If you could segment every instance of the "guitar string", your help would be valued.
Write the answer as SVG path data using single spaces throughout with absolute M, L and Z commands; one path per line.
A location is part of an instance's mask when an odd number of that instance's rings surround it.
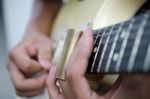
M 128 67 L 127 68 L 128 72 L 131 72 L 133 67 L 134 63 L 137 53 L 141 40 L 142 35 L 143 33 L 143 29 L 147 22 L 147 20 L 149 16 L 146 14 L 144 16 L 144 20 L 142 20 L 140 27 L 142 27 L 138 30 L 137 34 L 134 44 L 134 45 L 131 52 L 128 65 L 127 64 Z
M 96 34 L 96 37 L 95 44 L 96 42 L 98 37 L 101 37 L 101 40 L 100 41 L 102 40 L 104 36 L 108 36 L 112 34 L 113 33 L 114 33 L 114 31 L 112 32 L 109 32 L 109 33 L 105 31 L 105 32 L 102 33 L 102 35 L 98 35 L 101 33 L 99 31 L 103 29 L 105 28 L 100 29 L 94 30 L 94 35 Z M 100 46 L 99 47 L 98 45 L 98 51 L 96 53 L 96 57 L 94 57 L 94 61 L 92 65 L 92 69 L 91 72 L 93 72 L 93 70 L 95 62 L 99 49 Z M 134 18 L 133 18 L 127 21 L 123 22 L 123 23 L 128 22 L 134 19 L 135 20 L 138 18 L 136 17 Z M 117 24 L 111 26 L 111 27 L 116 25 Z M 106 30 L 108 27 L 106 27 L 105 29 Z M 99 42 L 99 46 L 101 44 Z M 139 26 L 138 24 L 136 27 Z M 98 34 L 97 32 L 98 30 Z M 130 23 L 131 25 L 131 22 Z M 118 34 L 119 33 L 117 33 L 117 34 Z M 116 71 L 117 71 L 117 70 L 116 69 Z M 115 32 L 115 33 L 116 33 L 116 32 Z M 95 37 L 95 36 L 94 36 L 94 37 Z
M 105 72 L 108 72 L 110 65 L 111 60 L 113 56 L 114 50 L 118 39 L 120 31 L 122 30 L 122 26 L 123 24 L 122 22 L 115 37 L 114 40 L 110 53 L 108 59 L 105 70 Z
M 143 71 L 148 72 L 150 68 L 150 60 L 149 62 L 150 56 L 150 42 L 148 48 L 147 52 L 144 63 Z
M 104 36 L 102 36 L 99 42 L 96 53 L 94 59 L 91 70 L 92 73 L 94 68 L 94 67 L 97 55 L 98 55 L 98 50 L 99 52 L 100 47 L 103 37 Z M 102 35 L 105 34 L 106 30 L 104 27 L 104 33 L 103 31 Z
M 135 20 L 136 19 L 132 19 L 130 22 L 130 24 L 127 31 L 129 32 L 125 32 L 126 34 L 123 41 L 121 48 L 121 49 L 118 56 L 118 60 L 116 64 L 115 72 L 119 72 L 121 61 L 122 63 L 122 60 L 124 53 L 127 43 L 128 37 L 129 39 L 129 33 L 130 35 L 129 31 L 131 31 L 133 24 L 133 23 Z
M 116 32 L 119 30 L 116 30 L 109 33 L 105 33 L 104 35 L 96 35 L 99 37 L 104 36 L 108 36 L 112 34 L 113 32 L 114 35 L 119 32 Z M 135 26 L 136 27 L 140 26 L 139 25 L 139 24 Z M 123 27 L 122 30 L 124 29 Z M 96 37 L 95 35 L 94 37 Z M 134 27 L 133 28 L 134 30 Z M 97 33 L 96 32 L 96 34 L 97 34 Z
M 102 55 L 101 55 L 100 63 L 99 62 L 98 69 L 97 70 L 98 73 L 100 71 L 100 68 L 102 61 L 104 55 L 103 55 L 105 53 L 105 50 L 106 48 L 105 48 L 107 44 L 106 43 L 104 49 L 103 48 Z M 122 28 L 119 28 L 122 27 L 123 23 L 125 23 L 125 22 L 123 22 L 119 24 L 119 27 L 117 27 L 117 30 L 118 32 L 115 32 L 116 33 L 116 35 L 119 35 L 120 31 L 122 30 Z M 101 37 L 106 36 L 106 35 L 110 37 L 110 35 L 114 33 L 114 31 L 113 30 L 108 33 L 108 32 L 105 32 L 105 34 L 102 35 Z M 107 63 L 107 65 L 106 68 L 108 69 L 108 65 L 110 65 Z M 111 28 L 116 26 L 115 25 L 112 25 Z M 111 51 L 111 53 L 110 54 L 112 54 L 111 56 L 113 55 L 113 52 Z M 115 48 L 115 45 L 113 45 L 114 47 L 113 49 Z M 96 60 L 97 56 L 95 58 L 94 60 Z M 100 37 L 100 35 L 96 35 Z M 100 50 L 98 49 L 98 51 Z M 108 62 L 109 62 L 110 60 Z M 107 28 L 106 28 L 107 29 Z M 107 34 L 106 33 L 107 33 Z M 117 37 L 118 38 L 118 37 Z M 95 63 L 95 62 L 94 62 Z
M 97 47 L 93 48 L 93 53 L 96 53 L 97 51 Z M 96 39 L 94 41 L 94 45 L 95 45 L 98 39 L 98 36 L 96 36 Z M 92 66 L 93 66 L 93 62 L 92 61 Z M 101 30 L 96 31 L 99 32 Z M 98 34 L 99 33 L 95 34 L 98 35 Z M 94 59 L 93 61 L 95 62 Z M 94 58 L 95 58 L 95 57 L 94 56 Z M 92 70 L 92 67 L 91 68 Z M 93 67 L 93 68 L 94 68 L 95 67 Z M 90 70 L 90 72 L 91 72 L 91 71 Z
M 140 17 L 144 17 L 145 14 L 141 14 L 143 15 L 140 15 L 136 17 L 134 17 L 127 21 L 121 22 L 123 23 L 130 22 L 133 18 L 135 20 Z M 103 36 L 112 34 L 110 33 L 105 33 Z M 146 13 L 149 17 L 150 15 L 150 11 Z M 95 31 L 103 29 L 104 28 L 99 28 L 101 29 L 93 30 Z M 114 25 L 110 25 L 112 26 L 116 25 L 115 23 Z M 95 35 L 97 33 L 92 33 Z M 101 36 L 103 35 L 99 35 L 97 36 Z M 110 27 L 108 26 L 109 27 L 104 27 L 106 28 Z M 140 19 L 143 20 L 143 18 Z M 119 24 L 120 24 L 120 23 L 119 22 Z M 136 28 L 136 25 L 135 26 Z M 137 26 L 138 26 L 138 25 L 137 24 Z M 112 33 L 113 33 L 113 32 L 112 31 Z
M 106 49 L 106 48 L 108 44 L 108 40 L 109 41 L 111 35 L 108 35 L 105 45 L 103 49 L 103 51 L 99 61 L 97 72 L 99 72 L 101 67 L 102 60 L 104 56 Z M 112 26 L 110 32 L 108 33 L 111 33 L 114 27 L 115 26 Z

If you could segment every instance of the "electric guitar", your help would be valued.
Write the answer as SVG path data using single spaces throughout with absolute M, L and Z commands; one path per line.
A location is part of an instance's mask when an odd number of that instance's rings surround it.
M 93 37 L 94 39 L 94 46 L 89 63 L 87 70 L 87 74 L 93 75 L 104 74 L 108 74 L 113 76 L 105 76 L 102 81 L 108 84 L 113 84 L 116 80 L 118 76 L 113 74 L 119 74 L 142 73 L 149 73 L 150 71 L 150 16 L 150 12 L 147 10 L 145 10 L 150 4 L 148 0 L 70 0 L 62 9 L 58 15 L 55 22 L 51 37 L 56 42 L 55 45 L 54 63 L 60 62 L 59 66 L 66 65 L 67 59 L 60 59 L 67 54 L 66 58 L 68 58 L 77 40 L 70 44 L 70 48 L 67 46 L 68 49 L 65 48 L 68 41 L 65 42 L 65 35 L 69 29 L 73 29 L 74 33 L 73 34 L 80 32 L 82 26 L 84 24 L 92 20 L 91 24 L 90 24 L 94 31 Z M 43 94 L 43 95 L 32 98 L 34 99 L 48 99 L 48 94 Z M 57 70 L 64 73 L 65 66 L 62 70 Z M 60 76 L 60 80 L 62 75 L 58 75 L 58 79 Z

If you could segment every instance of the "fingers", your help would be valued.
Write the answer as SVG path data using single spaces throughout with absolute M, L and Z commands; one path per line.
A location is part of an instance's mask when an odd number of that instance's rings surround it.
M 25 49 L 27 54 L 30 58 L 31 59 L 37 61 L 38 61 L 37 54 L 38 56 L 38 49 L 36 45 L 27 45 Z
M 16 91 L 16 93 L 18 96 L 25 97 L 31 97 L 36 96 L 40 94 L 42 94 L 43 90 L 38 90 L 34 91 L 30 91 L 24 92 Z
M 25 78 L 24 76 L 19 70 L 16 65 L 17 64 L 15 64 L 11 61 L 10 60 L 8 67 L 9 72 L 14 85 L 16 90 L 18 91 L 16 92 L 24 93 L 25 93 L 25 92 L 29 94 L 31 92 L 32 94 L 32 90 L 34 94 L 37 93 L 38 93 L 37 90 L 40 92 L 41 91 L 44 89 L 46 82 L 47 75 L 44 75 L 38 78 Z
M 58 80 L 62 93 L 66 99 L 76 99 L 76 98 L 73 92 L 72 93 L 72 89 L 71 89 L 69 84 L 68 81 L 60 80 L 58 78 Z
M 10 58 L 13 62 L 14 61 L 15 64 L 17 64 L 18 68 L 23 72 L 27 74 L 30 73 L 38 72 L 42 70 L 42 69 L 39 63 L 36 61 L 32 59 L 31 60 L 29 55 L 28 55 L 26 50 L 22 48 L 14 48 L 10 53 Z
M 40 44 L 39 46 L 38 55 L 38 59 L 40 63 L 43 68 L 49 70 L 52 65 L 52 56 L 51 58 L 52 54 L 51 41 L 49 40 L 43 44 Z
M 56 67 L 53 66 L 53 68 L 52 66 L 47 80 L 47 85 L 50 98 L 51 99 L 64 99 L 64 96 L 61 94 L 59 89 L 57 85 L 56 84 Z
M 10 55 L 10 59 L 8 64 L 8 68 L 10 75 L 15 87 L 17 94 L 23 96 L 30 96 L 35 95 L 43 91 L 43 87 L 44 88 L 46 84 L 46 80 L 47 76 L 46 74 L 41 76 L 38 75 L 40 75 L 39 72 L 46 71 L 42 69 L 46 69 L 45 66 L 48 69 L 50 69 L 51 55 L 51 50 L 49 37 L 46 36 L 40 33 L 31 33 L 31 35 L 30 36 L 26 36 L 16 47 L 11 50 Z M 35 75 L 34 74 L 38 73 L 37 74 L 35 78 L 30 77 Z
M 90 56 L 92 49 L 93 45 L 93 41 L 92 30 L 88 29 L 83 33 L 83 34 L 80 39 L 71 56 L 71 58 L 68 64 L 67 72 L 66 73 L 67 77 L 66 77 L 70 85 L 70 86 L 75 94 L 77 98 L 78 99 L 96 99 L 97 97 L 97 95 L 91 90 L 87 81 L 84 76 L 88 64 L 88 60 Z
M 68 73 L 70 71 L 72 73 L 78 74 L 84 76 L 88 62 L 91 52 L 93 48 L 93 36 L 92 31 L 91 29 L 87 29 L 82 35 L 77 44 L 76 47 L 75 47 L 73 52 L 70 57 L 67 69 Z M 71 66 L 73 65 L 77 64 L 76 65 L 78 66 Z M 80 66 L 78 65 L 80 62 Z

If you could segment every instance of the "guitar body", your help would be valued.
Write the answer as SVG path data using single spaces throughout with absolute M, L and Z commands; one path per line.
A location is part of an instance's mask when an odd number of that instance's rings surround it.
M 139 9 L 145 2 L 144 0 L 82 0 L 84 1 L 76 0 L 70 0 L 70 2 L 63 7 L 58 16 L 55 22 L 52 34 L 52 38 L 57 42 L 64 42 L 66 33 L 67 33 L 67 30 L 71 28 L 77 30 L 75 31 L 80 31 L 81 29 L 85 27 L 88 22 L 93 21 L 93 23 L 92 27 L 94 30 L 114 24 L 127 20 L 133 17 Z M 114 84 L 114 83 L 118 77 L 118 75 L 108 75 L 103 78 L 102 82 L 107 84 L 110 85 Z M 56 58 L 54 58 L 54 61 L 56 64 L 60 56 L 60 52 L 59 51 L 55 53 L 55 54 L 59 53 L 59 55 L 56 55 Z M 61 49 L 62 47 L 61 43 L 60 45 L 58 44 L 59 45 L 56 49 Z M 94 77 L 89 77 L 92 78 Z M 85 13 L 82 13 L 83 12 Z
M 63 6 L 54 23 L 54 25 L 51 37 L 55 42 L 55 50 L 56 50 L 54 54 L 54 63 L 56 63 L 57 62 L 59 57 L 60 57 L 60 52 L 61 52 L 67 30 L 71 28 L 77 30 L 75 31 L 79 31 L 85 27 L 88 22 L 93 21 L 92 27 L 94 30 L 100 28 L 107 26 L 123 21 L 127 20 L 134 16 L 139 9 L 145 2 L 147 0 L 71 0 L 68 2 Z M 112 84 L 116 81 L 117 76 L 116 76 L 112 75 L 114 76 L 106 76 L 104 77 L 103 82 L 104 82 L 111 85 Z M 47 92 L 43 94 L 32 98 L 33 99 L 49 99 L 48 96 Z
M 58 42 L 61 40 L 59 39 L 64 39 L 64 37 L 66 33 L 66 32 L 69 28 L 76 29 L 76 30 L 81 28 L 82 26 L 87 24 L 87 23 L 95 18 L 100 8 L 104 1 L 105 0 L 70 0 L 68 3 L 63 6 L 59 14 L 58 15 L 54 24 L 54 27 L 52 33 L 52 38 Z

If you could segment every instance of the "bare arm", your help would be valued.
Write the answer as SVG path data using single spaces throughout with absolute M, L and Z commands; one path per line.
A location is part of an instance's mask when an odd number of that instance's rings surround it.
M 36 32 L 37 32 L 37 31 L 47 35 L 50 33 L 52 26 L 54 20 L 58 12 L 62 5 L 62 0 L 35 0 L 34 5 L 32 16 L 27 30 L 27 33 Z

